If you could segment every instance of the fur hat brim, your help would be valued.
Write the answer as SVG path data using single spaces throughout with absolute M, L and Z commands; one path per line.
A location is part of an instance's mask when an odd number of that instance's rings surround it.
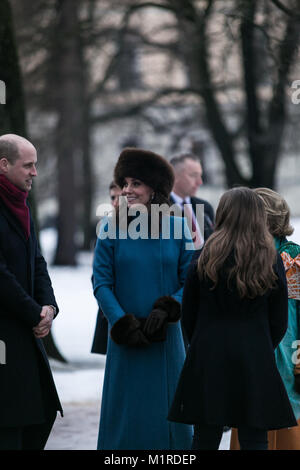
M 114 180 L 121 188 L 124 186 L 125 178 L 129 177 L 138 179 L 150 187 L 156 192 L 158 192 L 168 198 L 174 183 L 174 174 L 172 166 L 161 156 L 153 152 L 137 148 L 128 148 L 123 149 L 120 155 L 114 171 Z

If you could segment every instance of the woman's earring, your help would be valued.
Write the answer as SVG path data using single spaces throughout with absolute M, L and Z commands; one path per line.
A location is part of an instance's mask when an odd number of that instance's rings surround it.
M 155 193 L 152 193 L 151 201 L 153 201 L 154 197 L 155 197 Z

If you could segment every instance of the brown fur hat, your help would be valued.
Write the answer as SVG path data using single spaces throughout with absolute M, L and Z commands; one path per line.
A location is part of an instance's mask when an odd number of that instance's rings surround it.
M 126 177 L 129 177 L 138 179 L 150 187 L 156 192 L 160 193 L 167 198 L 168 198 L 174 183 L 174 174 L 172 166 L 164 158 L 157 154 L 150 151 L 137 148 L 130 148 L 128 147 L 123 149 L 120 155 L 114 171 L 114 179 L 121 188 L 124 186 L 124 181 Z

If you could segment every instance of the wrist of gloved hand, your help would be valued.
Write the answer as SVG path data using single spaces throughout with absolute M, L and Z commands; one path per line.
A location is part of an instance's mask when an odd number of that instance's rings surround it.
M 137 347 L 146 346 L 150 344 L 144 333 L 142 332 L 141 328 L 141 324 L 139 320 L 135 316 L 131 314 L 126 314 L 117 321 L 113 326 L 110 333 L 112 340 L 119 345 L 135 346 Z
M 165 311 L 167 315 L 167 321 L 170 323 L 176 322 L 180 320 L 181 316 L 181 304 L 172 297 L 170 296 L 163 296 L 159 298 L 158 298 L 154 304 L 153 306 L 153 310 L 157 309 Z
M 295 389 L 298 394 L 300 394 L 300 374 L 298 374 L 294 376 L 295 378 Z

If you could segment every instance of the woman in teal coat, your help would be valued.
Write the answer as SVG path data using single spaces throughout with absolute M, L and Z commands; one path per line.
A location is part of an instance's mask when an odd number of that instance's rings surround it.
M 276 192 L 266 188 L 258 188 L 254 191 L 261 197 L 264 202 L 270 232 L 274 237 L 276 249 L 280 253 L 285 267 L 288 289 L 288 327 L 285 335 L 275 351 L 276 363 L 288 394 L 288 396 L 298 423 L 297 427 L 280 430 L 274 435 L 269 435 L 270 450 L 300 450 L 300 373 L 297 352 L 300 336 L 300 246 L 295 243 L 288 241 L 286 237 L 292 235 L 293 229 L 290 224 L 290 211 L 288 205 L 282 196 Z
M 94 266 L 94 293 L 109 323 L 109 337 L 102 400 L 98 445 L 98 449 L 109 450 L 148 449 L 190 449 L 192 440 L 192 427 L 184 424 L 171 423 L 167 421 L 168 412 L 185 358 L 185 351 L 180 322 L 180 305 L 185 275 L 193 253 L 186 225 L 181 236 L 175 233 L 182 231 L 183 219 L 170 216 L 170 237 L 164 238 L 162 231 L 164 217 L 160 217 L 160 229 L 155 237 L 143 236 L 133 239 L 118 226 L 116 237 L 106 235 L 104 225 L 100 231 L 95 251 Z M 173 185 L 173 172 L 171 166 L 161 157 L 153 153 L 139 149 L 123 149 L 115 169 L 115 180 L 123 190 L 129 210 L 140 204 L 149 209 L 151 204 L 166 202 Z M 139 220 L 146 223 L 152 220 L 144 213 Z

